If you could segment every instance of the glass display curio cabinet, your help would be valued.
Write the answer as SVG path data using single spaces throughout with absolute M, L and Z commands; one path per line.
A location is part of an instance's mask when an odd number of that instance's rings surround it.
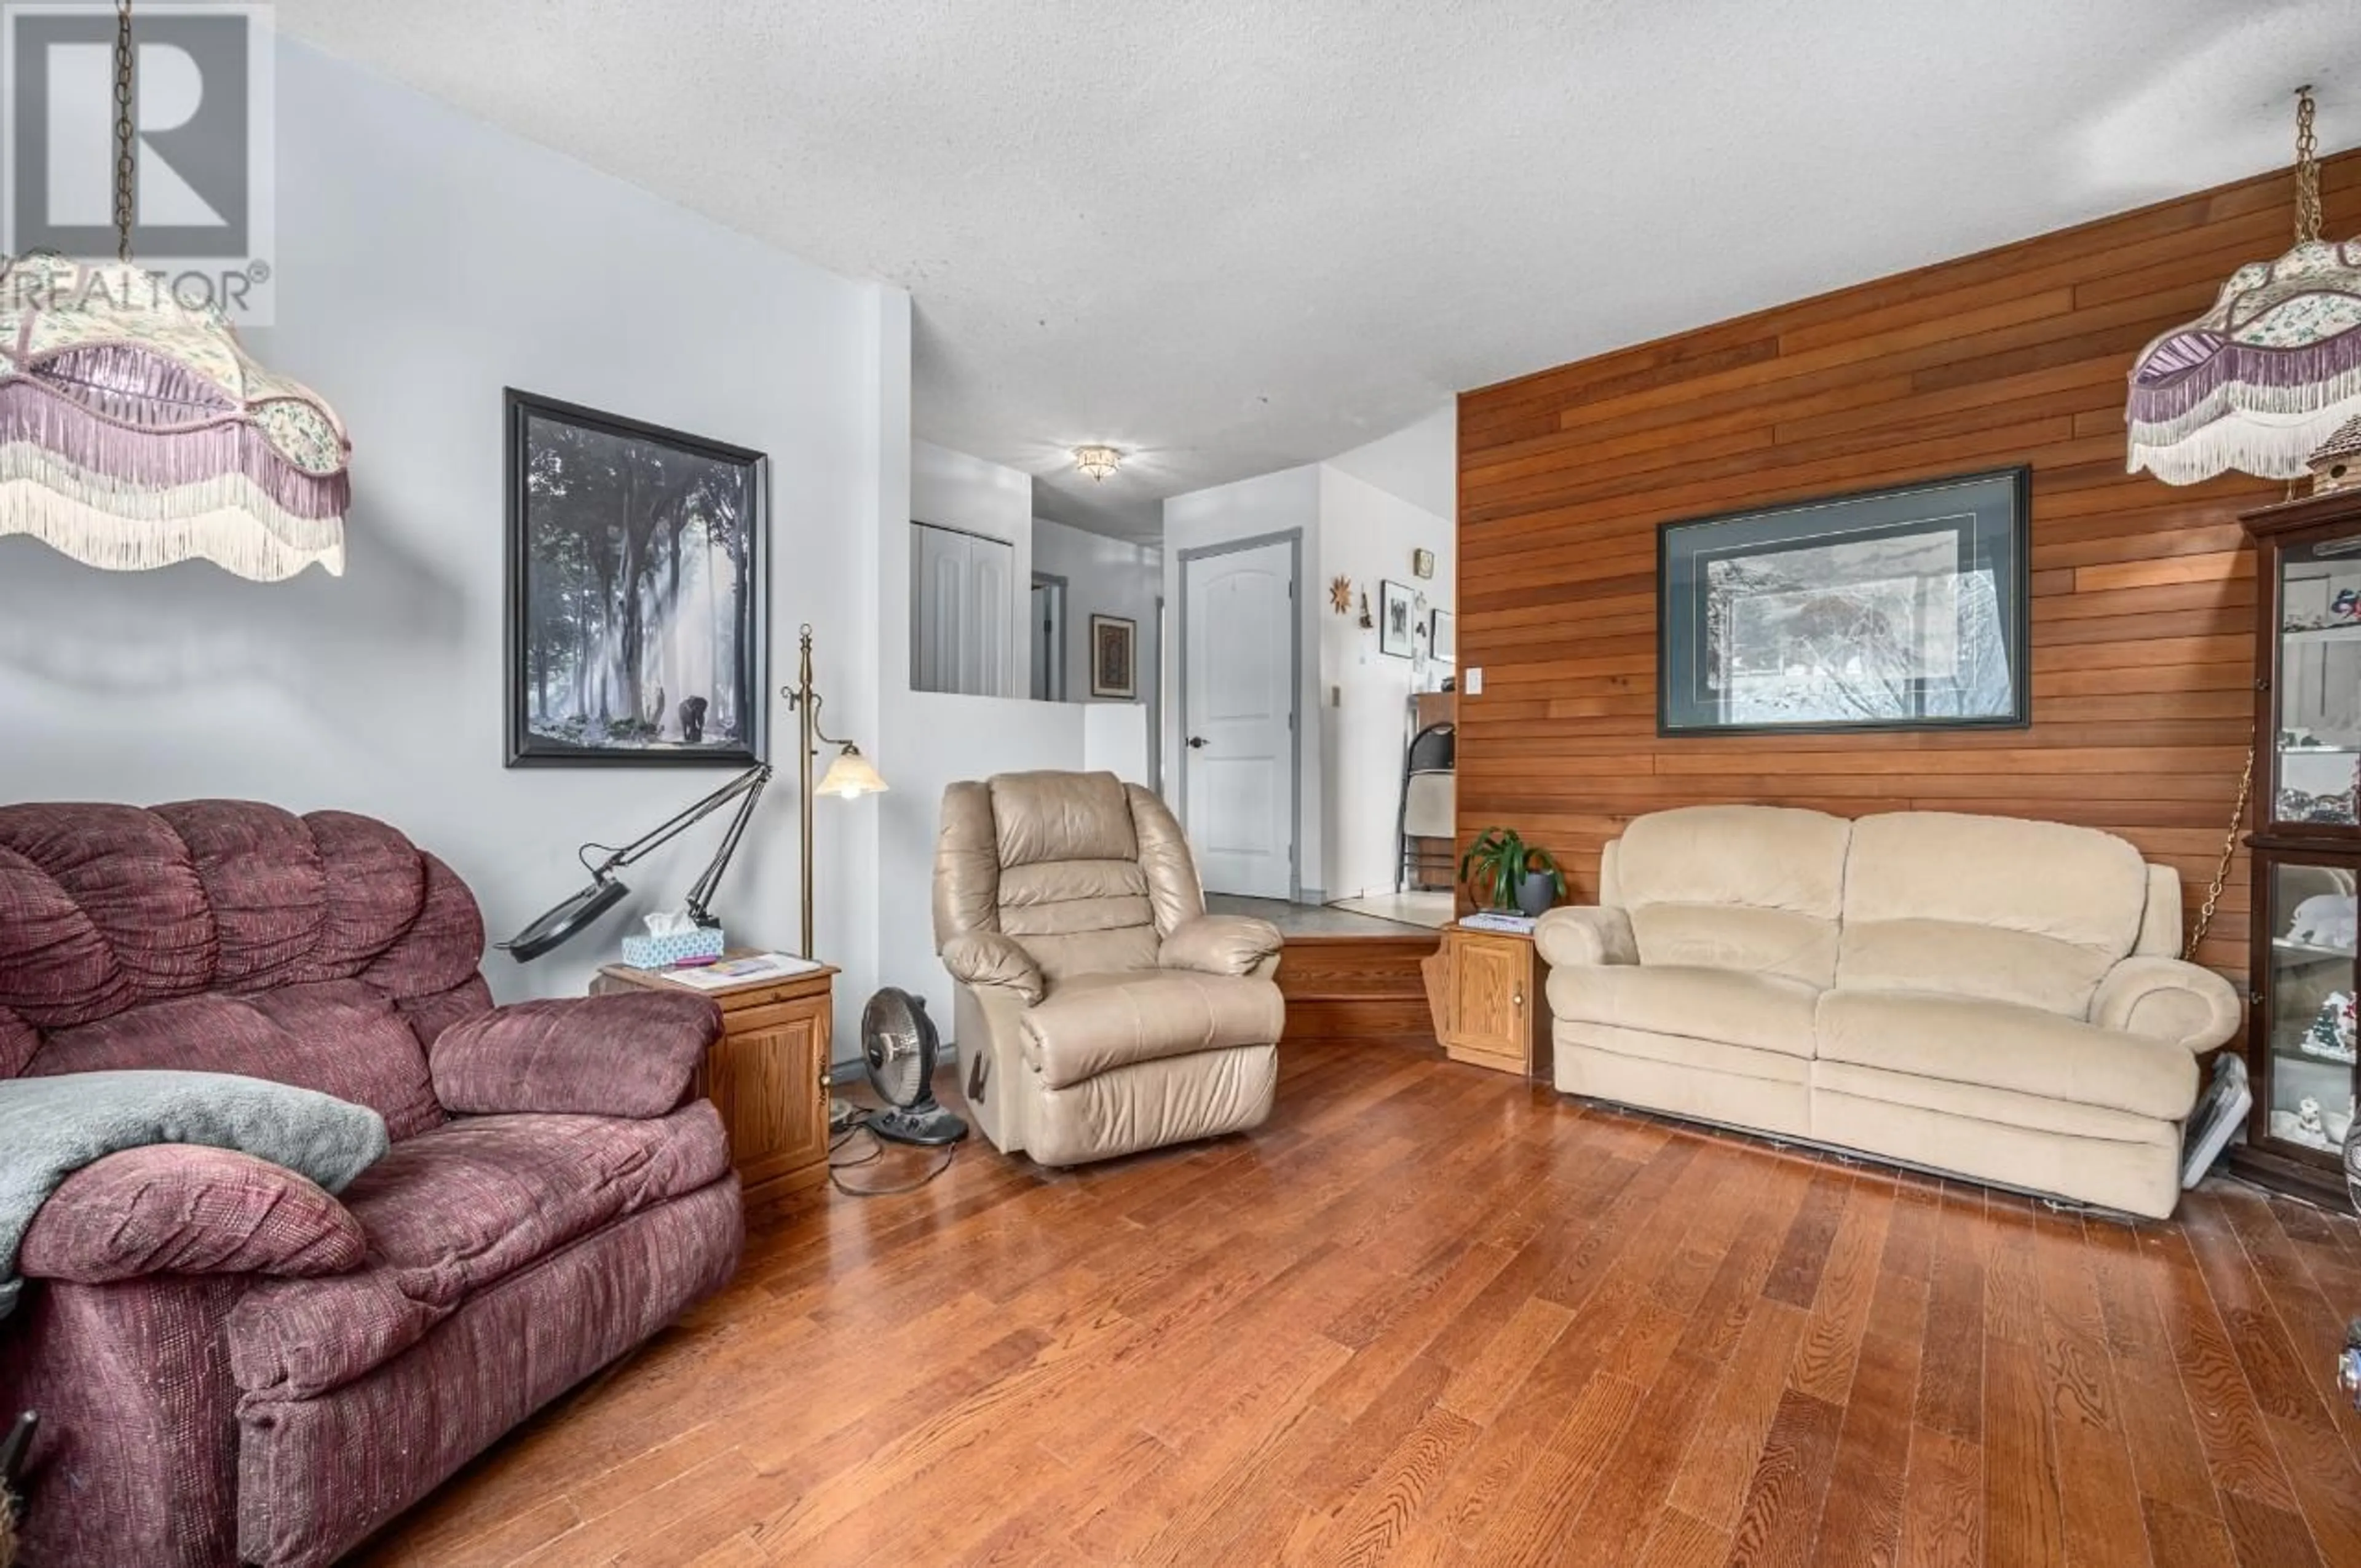
M 2245 517 L 2257 551 L 2257 773 L 2252 850 L 2252 942 L 2248 1058 L 2255 1102 L 2238 1164 L 2267 1182 L 2342 1194 L 2340 1151 L 2356 1110 L 2356 882 L 2361 882 L 2361 489 L 2348 489 L 2269 508 Z

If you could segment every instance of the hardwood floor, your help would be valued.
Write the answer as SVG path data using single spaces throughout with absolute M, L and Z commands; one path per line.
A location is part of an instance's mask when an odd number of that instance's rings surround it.
M 1289 1043 L 1277 1116 L 1257 1135 L 1056 1175 L 971 1145 L 940 1181 L 906 1197 L 818 1201 L 752 1237 L 739 1281 L 689 1321 L 500 1446 L 361 1554 L 372 1565 L 788 1565 L 1403 1564 L 2361 1564 L 2361 1420 L 2332 1386 L 2345 1314 L 2361 1310 L 2361 1226 L 2216 1181 L 2169 1225 L 2084 1219 L 1981 1189 L 1820 1160 L 1576 1103 L 1504 1076 L 1370 1045 Z

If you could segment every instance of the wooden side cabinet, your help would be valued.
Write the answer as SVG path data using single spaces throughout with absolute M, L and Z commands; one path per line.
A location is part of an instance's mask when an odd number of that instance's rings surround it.
M 832 1026 L 832 968 L 709 992 L 680 984 L 664 974 L 617 964 L 604 967 L 590 985 L 593 995 L 628 989 L 672 989 L 707 997 L 722 1008 L 723 1034 L 708 1054 L 697 1088 L 717 1104 L 749 1203 L 792 1192 L 826 1181 L 829 1152 L 829 1083 Z
M 1550 1014 L 1542 992 L 1547 971 L 1530 936 L 1464 928 L 1455 924 L 1444 929 L 1441 947 L 1429 961 L 1429 991 L 1438 1036 L 1451 1059 L 1528 1077 L 1547 1077 L 1551 1071 Z

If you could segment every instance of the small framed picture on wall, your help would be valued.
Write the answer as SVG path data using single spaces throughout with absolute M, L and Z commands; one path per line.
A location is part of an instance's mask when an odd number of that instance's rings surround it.
M 1414 657 L 1417 630 L 1415 596 L 1412 589 L 1405 585 L 1387 580 L 1381 583 L 1380 652 L 1388 655 L 1407 658 Z
M 1455 617 L 1453 611 L 1437 608 L 1431 612 L 1430 630 L 1430 657 L 1441 663 L 1456 663 L 1455 632 Z
M 1093 614 L 1090 619 L 1092 696 L 1131 700 L 1137 697 L 1136 658 L 1137 622 L 1133 620 Z

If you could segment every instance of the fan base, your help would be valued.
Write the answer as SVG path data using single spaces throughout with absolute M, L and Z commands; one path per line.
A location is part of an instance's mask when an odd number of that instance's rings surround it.
M 878 1112 L 870 1116 L 866 1124 L 870 1131 L 882 1140 L 924 1146 L 939 1146 L 961 1141 L 969 1135 L 967 1122 L 929 1099 L 916 1106 Z

